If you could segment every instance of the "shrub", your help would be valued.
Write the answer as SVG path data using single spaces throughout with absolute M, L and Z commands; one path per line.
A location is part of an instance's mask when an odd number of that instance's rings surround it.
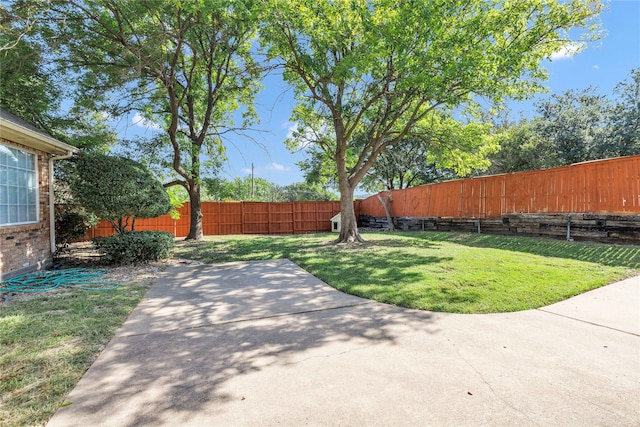
M 89 228 L 96 226 L 98 222 L 97 218 L 80 207 L 75 205 L 56 205 L 55 226 L 56 247 L 59 252 L 68 247 L 70 243 L 76 241 L 84 236 Z
M 158 231 L 134 231 L 115 235 L 108 237 L 100 237 L 93 239 L 94 246 L 103 253 L 101 260 L 108 264 L 129 264 L 139 262 L 145 262 L 159 260 L 169 257 L 174 244 L 174 237 L 171 233 Z
M 170 198 L 166 190 L 162 185 L 144 165 L 128 158 L 112 156 L 99 153 L 82 153 L 74 158 L 67 171 L 67 181 L 74 200 L 99 218 L 110 222 L 118 233 L 126 232 L 129 226 L 134 230 L 136 218 L 154 218 L 168 213 L 171 209 Z

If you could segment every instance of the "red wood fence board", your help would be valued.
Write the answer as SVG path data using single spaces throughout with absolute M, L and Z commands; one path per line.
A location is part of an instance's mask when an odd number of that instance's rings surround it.
M 385 191 L 378 194 L 389 200 L 392 216 L 401 217 L 464 217 L 497 218 L 506 213 L 605 213 L 640 214 L 640 156 L 625 157 L 582 163 L 551 169 L 457 180 L 414 187 L 401 190 Z M 379 198 L 375 195 L 360 201 L 361 214 L 384 217 L 385 213 Z
M 387 201 L 393 217 L 463 217 L 496 218 L 509 213 L 607 213 L 640 214 L 640 155 L 589 162 L 551 169 L 457 180 L 379 193 Z M 289 234 L 331 231 L 330 219 L 340 211 L 340 202 L 202 202 L 204 235 L 241 234 Z M 171 232 L 178 238 L 188 235 L 190 219 L 188 203 L 178 209 L 181 218 L 175 220 L 167 215 L 152 219 L 136 220 L 136 230 L 159 230 Z M 387 216 L 376 194 L 375 195 L 355 203 L 356 214 L 382 217 Z M 103 220 L 97 228 L 89 231 L 86 237 L 107 236 L 113 233 L 111 225 Z
M 340 211 L 339 202 L 202 202 L 202 218 L 203 234 L 208 235 L 241 234 L 294 234 L 316 232 L 327 232 L 331 230 L 330 219 Z M 135 225 L 135 230 L 150 230 L 167 231 L 178 237 L 186 237 L 189 231 L 190 217 L 190 203 L 186 203 L 177 210 L 180 215 L 179 219 L 174 219 L 167 215 L 149 219 L 137 219 Z M 102 220 L 96 228 L 89 230 L 86 236 L 87 240 L 99 236 L 108 236 L 113 234 L 113 229 L 110 223 Z

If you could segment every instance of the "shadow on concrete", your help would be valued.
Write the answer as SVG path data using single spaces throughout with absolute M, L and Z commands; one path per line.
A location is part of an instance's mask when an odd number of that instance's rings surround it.
M 108 420 L 107 425 L 155 425 L 167 423 L 166 413 L 174 414 L 177 423 L 195 412 L 205 412 L 210 416 L 229 401 L 240 401 L 243 397 L 225 389 L 226 382 L 270 367 L 293 364 L 310 357 L 326 357 L 335 351 L 355 351 L 380 344 L 395 345 L 397 337 L 412 330 L 437 332 L 432 322 L 434 313 L 413 311 L 383 305 L 338 292 L 287 260 L 272 261 L 179 267 L 167 270 L 153 287 L 69 397 L 72 404 L 60 410 L 49 425 L 85 425 L 92 420 Z

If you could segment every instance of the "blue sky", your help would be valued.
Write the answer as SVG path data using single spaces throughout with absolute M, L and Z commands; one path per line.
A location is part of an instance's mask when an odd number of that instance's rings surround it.
M 610 94 L 617 83 L 627 78 L 632 69 L 640 67 L 640 0 L 613 0 L 607 4 L 601 16 L 602 27 L 606 35 L 600 40 L 574 56 L 558 54 L 555 59 L 544 64 L 550 75 L 546 83 L 549 93 L 539 95 L 533 100 L 521 103 L 510 103 L 514 115 L 532 116 L 535 100 L 571 89 L 580 89 L 595 85 L 602 94 Z M 228 161 L 221 176 L 228 179 L 250 175 L 253 162 L 255 176 L 264 178 L 279 185 L 285 185 L 305 180 L 296 163 L 304 158 L 304 153 L 290 153 L 283 143 L 292 124 L 288 119 L 294 103 L 292 93 L 278 76 L 271 76 L 264 81 L 265 89 L 258 95 L 256 108 L 261 120 L 257 127 L 262 131 L 252 133 L 252 137 L 231 136 L 226 144 Z M 130 117 L 131 122 L 121 127 L 121 137 L 131 137 L 135 134 L 152 132 L 145 123 L 135 117 Z

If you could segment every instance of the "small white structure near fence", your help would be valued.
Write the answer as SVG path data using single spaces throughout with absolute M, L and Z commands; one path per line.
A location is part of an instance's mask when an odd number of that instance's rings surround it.
M 341 213 L 337 214 L 331 218 L 331 231 L 334 232 L 340 233 L 341 231 Z

